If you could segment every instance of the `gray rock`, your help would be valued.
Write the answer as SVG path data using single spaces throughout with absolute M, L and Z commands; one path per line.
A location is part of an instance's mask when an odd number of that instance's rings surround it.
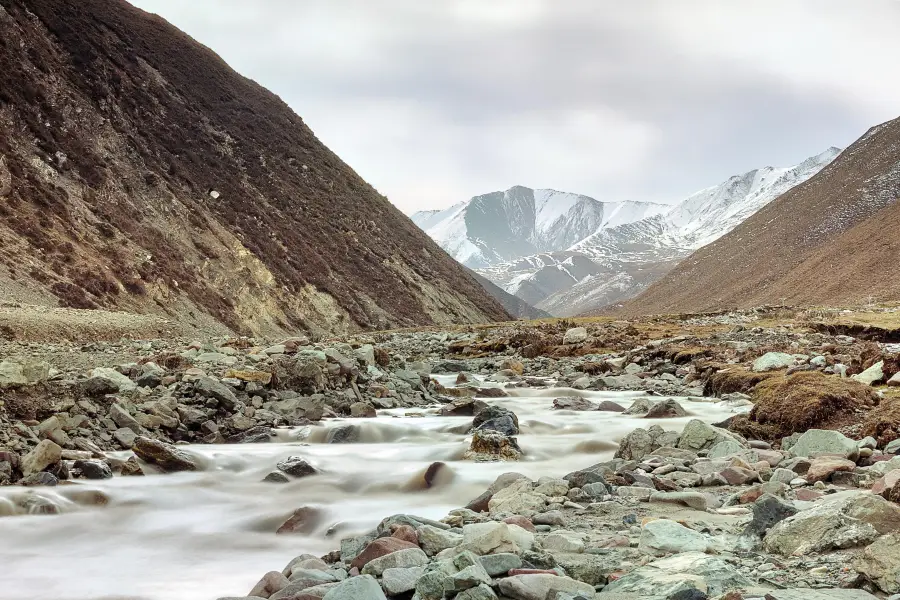
M 709 508 L 709 499 L 706 495 L 699 492 L 653 492 L 650 497 L 650 502 L 657 502 L 681 504 L 687 506 L 696 510 L 705 511 Z
M 725 457 L 740 453 L 746 449 L 743 446 L 734 440 L 724 440 L 717 443 L 709 449 L 708 457 L 712 459 Z
M 263 577 L 250 592 L 249 597 L 255 597 L 268 598 L 288 586 L 290 582 L 284 574 L 276 571 L 272 571 L 263 576 Z
M 690 588 L 705 590 L 711 596 L 718 596 L 734 590 L 749 587 L 752 583 L 727 563 L 720 559 L 696 552 L 686 552 L 655 561 L 647 565 L 635 568 L 622 577 L 606 586 L 604 592 L 621 592 L 640 594 L 641 598 L 658 596 L 664 598 L 671 593 Z
M 425 573 L 425 566 L 418 567 L 398 568 L 390 568 L 385 570 L 382 575 L 382 586 L 386 595 L 391 596 L 402 594 L 415 589 L 416 583 L 421 576 Z
M 858 456 L 858 447 L 856 442 L 837 431 L 814 429 L 810 429 L 801 435 L 794 445 L 790 449 L 791 454 L 798 457 L 811 457 L 817 454 L 837 454 L 853 460 Z
M 628 434 L 621 441 L 615 455 L 616 458 L 622 458 L 628 460 L 640 460 L 652 453 L 658 446 L 654 446 L 654 442 L 649 432 L 643 428 L 638 428 Z
M 480 557 L 480 561 L 486 572 L 493 577 L 507 574 L 509 570 L 514 569 L 521 568 L 523 564 L 521 557 L 512 553 L 499 553 L 495 554 L 485 555 Z
M 198 466 L 192 456 L 170 445 L 142 436 L 138 436 L 132 449 L 139 459 L 159 467 L 163 472 L 192 471 L 197 470 Z
M 54 475 L 45 471 L 41 471 L 26 476 L 19 480 L 17 483 L 22 486 L 28 487 L 51 486 L 55 486 L 59 483 L 59 479 Z
M 559 410 L 584 411 L 594 411 L 598 410 L 598 405 L 590 400 L 589 399 L 577 396 L 567 396 L 554 399 L 552 408 Z
M 687 415 L 687 413 L 683 407 L 674 399 L 668 399 L 655 403 L 643 417 L 649 419 L 658 418 L 667 418 L 682 417 Z
M 362 575 L 349 578 L 339 583 L 328 591 L 323 598 L 323 600 L 387 600 L 380 586 L 375 578 L 369 575 Z
M 895 439 L 887 444 L 884 449 L 885 452 L 889 454 L 895 454 L 900 453 L 900 439 Z
M 195 392 L 201 396 L 214 399 L 218 401 L 220 407 L 227 411 L 232 411 L 236 408 L 238 401 L 237 397 L 229 387 L 218 381 L 209 377 L 200 377 L 195 383 Z
M 90 374 L 91 378 L 103 380 L 110 388 L 120 392 L 128 392 L 136 389 L 137 384 L 123 374 L 114 369 L 99 367 L 93 369 Z
M 450 531 L 441 529 L 428 525 L 421 525 L 417 530 L 420 546 L 425 553 L 429 556 L 433 556 L 446 549 L 455 547 L 462 543 L 463 539 L 463 535 Z
M 753 519 L 746 527 L 744 533 L 751 536 L 762 537 L 776 524 L 784 520 L 797 514 L 798 510 L 793 505 L 789 504 L 770 494 L 765 494 L 754 503 L 752 507 L 753 513 Z
M 326 443 L 333 444 L 358 443 L 360 439 L 361 431 L 360 426 L 349 424 L 329 429 L 326 439 Z
M 659 519 L 648 523 L 643 526 L 638 548 L 643 553 L 655 556 L 663 556 L 667 554 L 685 552 L 706 552 L 709 542 L 705 536 L 678 523 L 667 519 Z
M 575 327 L 567 330 L 564 335 L 563 340 L 563 344 L 576 344 L 584 342 L 588 339 L 588 334 L 586 328 L 582 327 Z
M 50 440 L 42 440 L 37 446 L 28 453 L 21 459 L 20 468 L 23 474 L 27 476 L 42 471 L 48 467 L 59 462 L 62 454 L 62 450 L 59 445 Z
M 856 547 L 870 543 L 878 537 L 879 533 L 873 524 L 856 517 L 867 517 L 861 514 L 849 503 L 848 498 L 843 497 L 817 503 L 811 507 L 775 524 L 764 538 L 764 546 L 768 552 L 785 555 L 802 556 L 817 552 L 823 552 L 835 549 Z M 880 500 L 884 500 L 879 497 L 871 496 Z
M 113 475 L 111 468 L 106 462 L 98 460 L 79 460 L 74 463 L 74 468 L 80 470 L 83 478 L 96 480 L 111 479 Z
M 884 365 L 884 361 L 879 361 L 861 373 L 851 376 L 851 379 L 855 380 L 867 385 L 873 385 L 884 380 L 884 373 L 883 369 Z
M 455 600 L 496 600 L 497 597 L 492 588 L 486 584 L 481 584 L 476 587 L 463 591 L 455 597 Z
M 566 592 L 584 595 L 589 598 L 593 598 L 594 588 L 590 585 L 570 578 L 546 574 L 526 574 L 500 579 L 499 588 L 502 594 L 516 600 L 545 600 L 553 597 L 554 593 Z
M 737 442 L 733 435 L 727 431 L 707 424 L 697 419 L 694 419 L 687 423 L 678 442 L 677 447 L 681 449 L 686 449 L 694 451 L 698 451 L 710 448 L 723 441 L 729 440 Z
M 372 560 L 365 565 L 362 570 L 362 574 L 380 577 L 385 570 L 391 568 L 405 568 L 423 566 L 428 564 L 429 560 L 426 554 L 420 548 L 407 548 L 409 549 L 399 550 Z
M 3 360 L 0 364 L 0 388 L 34 384 L 46 380 L 49 376 L 49 364 L 42 362 L 33 362 L 25 363 L 9 360 Z
M 277 469 L 294 477 L 298 478 L 316 474 L 319 472 L 310 464 L 303 457 L 291 456 L 276 464 Z
M 491 578 L 479 561 L 479 557 L 469 552 L 464 552 L 454 558 L 454 567 L 460 570 L 444 579 L 444 588 L 445 592 L 451 595 L 484 584 L 491 584 Z
M 789 367 L 795 364 L 796 360 L 793 355 L 780 352 L 768 352 L 754 361 L 751 369 L 755 372 L 765 372 Z
M 789 589 L 773 590 L 766 593 L 766 600 L 877 600 L 876 597 L 863 590 L 855 589 L 822 589 L 797 588 L 793 589 Z

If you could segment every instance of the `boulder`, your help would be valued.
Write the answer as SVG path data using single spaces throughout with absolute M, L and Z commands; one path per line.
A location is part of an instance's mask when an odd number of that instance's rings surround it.
M 370 562 L 376 559 L 398 551 L 412 548 L 419 549 L 417 545 L 411 543 L 398 538 L 388 537 L 376 539 L 367 544 L 353 559 L 350 564 L 357 569 L 362 569 Z M 341 543 L 342 549 L 342 557 L 344 554 L 344 539 Z
M 802 457 L 810 457 L 820 454 L 830 454 L 839 455 L 849 459 L 856 459 L 859 450 L 856 442 L 837 431 L 814 429 L 810 429 L 801 435 L 790 448 L 790 452 L 793 456 Z
M 521 515 L 529 517 L 545 510 L 547 497 L 534 491 L 532 483 L 529 479 L 520 479 L 493 494 L 488 503 L 488 509 L 492 515 L 505 514 Z
M 835 472 L 846 472 L 853 471 L 856 467 L 856 463 L 850 460 L 838 458 L 823 457 L 814 459 L 811 464 L 804 478 L 810 483 L 814 483 L 820 481 L 828 481 Z
M 509 436 L 497 431 L 479 429 L 474 432 L 470 447 L 462 457 L 466 460 L 472 460 L 481 462 L 488 461 L 515 461 L 520 459 L 523 455 L 515 437 Z
M 793 355 L 780 352 L 768 352 L 754 361 L 752 367 L 753 372 L 766 372 L 780 369 L 784 369 L 794 365 L 796 361 Z
M 727 439 L 717 443 L 710 448 L 707 456 L 711 459 L 722 458 L 734 455 L 744 451 L 746 449 L 735 440 Z
M 658 519 L 645 524 L 642 530 L 638 548 L 643 553 L 655 556 L 663 556 L 667 554 L 686 552 L 706 552 L 710 542 L 705 536 L 674 521 L 666 519 Z
M 369 575 L 360 575 L 362 576 L 352 577 L 340 582 L 329 590 L 321 600 L 386 600 L 385 594 L 375 578 Z
M 298 533 L 306 535 L 313 533 L 322 522 L 323 512 L 319 509 L 312 507 L 301 507 L 293 512 L 293 514 L 276 530 L 276 534 L 285 534 Z
M 472 426 L 474 430 L 494 430 L 508 436 L 519 435 L 519 423 L 517 415 L 510 410 L 500 406 L 493 405 L 489 405 L 478 411 L 475 415 Z
M 687 415 L 687 413 L 683 407 L 674 399 L 668 399 L 655 403 L 643 417 L 649 419 L 658 418 L 667 418 L 682 417 Z
M 451 531 L 441 529 L 428 525 L 423 525 L 416 529 L 419 540 L 419 544 L 423 551 L 429 556 L 433 556 L 449 548 L 455 547 L 461 544 L 463 540 L 462 535 Z
M 93 369 L 90 373 L 90 378 L 101 380 L 111 388 L 118 392 L 128 392 L 137 389 L 137 384 L 123 374 L 111 368 L 98 367 Z
M 502 594 L 515 600 L 545 600 L 549 598 L 557 597 L 561 593 L 566 593 L 574 595 L 582 595 L 588 598 L 592 598 L 594 594 L 593 586 L 570 578 L 549 574 L 539 573 L 541 574 L 525 574 L 504 578 L 499 581 L 499 588 Z
M 99 460 L 76 460 L 73 467 L 78 470 L 83 478 L 96 480 L 111 479 L 113 475 L 111 468 L 106 462 Z
M 871 386 L 884 380 L 884 361 L 879 361 L 861 373 L 851 376 L 852 379 Z
M 466 524 L 463 528 L 463 543 L 458 548 L 472 553 L 479 556 L 497 553 L 510 553 L 519 554 L 530 550 L 534 542 L 534 535 L 518 526 L 500 522 Z
M 731 433 L 725 430 L 707 424 L 697 419 L 693 419 L 687 423 L 677 444 L 677 448 L 697 451 L 709 449 L 719 443 L 726 440 L 737 441 Z
M 875 541 L 853 560 L 853 568 L 875 584 L 882 591 L 888 594 L 900 593 L 900 534 L 888 534 Z
M 327 381 L 325 373 L 327 358 L 325 352 L 314 350 L 302 350 L 294 355 L 278 355 L 273 357 L 273 386 L 279 389 L 293 390 L 303 394 L 314 394 L 324 391 Z
M 198 466 L 192 456 L 170 445 L 142 436 L 138 436 L 132 449 L 136 456 L 146 462 L 156 466 L 164 472 L 191 471 L 197 470 Z
M 60 461 L 62 453 L 61 447 L 54 442 L 46 439 L 38 443 L 36 447 L 26 454 L 21 460 L 20 465 L 20 469 L 25 476 L 40 472 L 49 467 L 56 464 Z
M 415 567 L 409 567 L 391 568 L 385 569 L 382 575 L 382 587 L 386 595 L 391 596 L 396 596 L 414 590 L 418 580 L 425 572 L 425 566 L 417 566 Z
M 657 448 L 650 434 L 646 429 L 638 428 L 629 433 L 620 441 L 619 446 L 615 454 L 615 458 L 622 458 L 628 460 L 640 460 L 651 454 L 653 450 Z
M 588 334 L 585 327 L 575 327 L 567 330 L 564 335 L 563 340 L 563 344 L 577 344 L 585 342 L 588 338 Z
M 230 388 L 219 381 L 209 377 L 199 377 L 195 383 L 195 392 L 201 396 L 214 399 L 218 401 L 220 407 L 227 411 L 233 411 L 237 405 L 238 400 L 234 393 Z
M 697 552 L 685 552 L 635 568 L 620 578 L 610 583 L 604 589 L 604 593 L 632 593 L 641 598 L 648 597 L 666 597 L 670 594 L 685 589 L 693 588 L 706 591 L 710 596 L 716 597 L 731 591 L 748 587 L 753 584 L 733 567 L 723 560 Z
M 586 411 L 594 411 L 598 410 L 598 405 L 588 399 L 577 396 L 568 396 L 554 399 L 552 408 L 559 410 Z
M 347 424 L 329 429 L 326 438 L 326 443 L 333 444 L 343 444 L 358 443 L 361 435 L 361 429 L 358 425 L 350 424 Z
M 485 409 L 488 405 L 483 401 L 469 397 L 467 398 L 460 398 L 442 407 L 441 412 L 441 416 L 470 416 L 474 417 L 477 413 Z
M 752 520 L 744 530 L 743 534 L 761 538 L 776 524 L 788 518 L 797 514 L 798 510 L 793 506 L 770 494 L 765 494 L 752 505 L 753 516 Z
M 364 575 L 371 575 L 380 578 L 385 570 L 391 568 L 405 568 L 426 566 L 429 562 L 429 557 L 418 547 L 413 548 L 402 549 L 371 560 L 362 568 L 361 573 Z

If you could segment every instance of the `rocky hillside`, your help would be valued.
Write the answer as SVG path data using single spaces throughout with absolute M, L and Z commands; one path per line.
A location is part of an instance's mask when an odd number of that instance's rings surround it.
M 550 314 L 534 307 L 521 298 L 517 296 L 510 294 L 486 278 L 473 271 L 472 275 L 476 278 L 485 290 L 499 302 L 510 315 L 519 319 L 528 319 L 526 320 L 549 318 Z
M 233 71 L 215 54 L 158 17 L 143 12 L 120 0 L 57 2 L 53 0 L 0 0 L 0 243 L 0 300 L 81 308 L 105 307 L 158 315 L 199 326 L 222 326 L 241 332 L 270 333 L 296 329 L 319 333 L 420 324 L 501 320 L 508 316 L 476 281 L 316 138 L 304 122 L 278 97 Z
M 896 202 L 900 195 L 900 118 L 873 128 L 812 179 L 784 194 L 725 236 L 694 253 L 667 276 L 625 307 L 628 313 L 646 313 L 694 311 L 774 303 L 841 305 L 900 298 L 900 283 L 890 273 L 900 252 L 896 226 L 900 223 L 900 207 Z

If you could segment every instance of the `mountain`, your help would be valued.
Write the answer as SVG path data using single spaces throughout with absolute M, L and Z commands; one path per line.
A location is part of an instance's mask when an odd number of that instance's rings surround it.
M 787 191 L 724 236 L 693 253 L 665 277 L 624 308 L 628 313 L 690 312 L 775 303 L 802 305 L 851 305 L 873 300 L 897 300 L 900 296 L 900 282 L 893 274 L 900 251 L 900 239 L 897 234 L 900 218 L 900 118 L 872 128 L 813 178 Z
M 0 0 L 0 259 L 0 300 L 89 308 L 102 307 L 161 314 L 196 326 L 223 325 L 240 332 L 263 334 L 302 330 L 322 333 L 436 323 L 503 320 L 509 316 L 478 282 L 316 138 L 306 124 L 278 97 L 232 70 L 214 53 L 160 18 L 118 0 Z
M 650 216 L 633 220 L 634 210 L 618 223 L 613 219 L 563 250 L 540 252 L 482 266 L 476 270 L 507 291 L 520 297 L 537 308 L 558 316 L 570 316 L 592 311 L 633 298 L 698 248 L 722 236 L 777 197 L 813 176 L 840 153 L 839 149 L 831 148 L 792 167 L 781 168 L 765 167 L 734 176 L 716 186 L 704 189 L 673 205 L 656 205 Z M 461 203 L 443 215 L 432 213 L 416 217 L 419 223 L 434 225 L 461 221 L 455 217 L 466 205 Z M 567 201 L 557 210 L 557 214 L 569 215 L 570 198 L 585 198 L 566 193 Z M 444 247 L 463 238 L 451 235 L 445 240 L 437 239 Z M 565 217 L 555 225 L 562 230 L 575 230 L 574 224 L 564 225 Z
M 529 320 L 551 318 L 550 314 L 532 306 L 522 299 L 517 296 L 510 294 L 486 278 L 473 271 L 472 275 L 476 278 L 485 290 L 500 303 L 507 312 L 515 318 Z
M 565 250 L 596 231 L 636 221 L 665 211 L 668 206 L 643 202 L 602 202 L 587 196 L 543 189 L 536 190 L 520 186 L 515 186 L 503 192 L 495 192 L 479 196 L 441 211 L 426 211 L 413 214 L 411 218 L 443 248 L 461 263 L 472 268 L 480 268 L 538 253 Z

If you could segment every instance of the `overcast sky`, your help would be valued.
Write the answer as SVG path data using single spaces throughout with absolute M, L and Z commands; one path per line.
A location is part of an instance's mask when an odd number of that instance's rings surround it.
M 217 52 L 237 70 L 279 94 L 334 151 L 405 212 L 444 207 L 475 195 L 514 186 L 547 187 L 586 194 L 601 200 L 629 199 L 673 202 L 735 174 L 765 165 L 788 166 L 833 146 L 845 147 L 872 125 L 900 116 L 900 34 L 900 0 L 253 0 L 133 0 L 137 6 L 159 14 Z

